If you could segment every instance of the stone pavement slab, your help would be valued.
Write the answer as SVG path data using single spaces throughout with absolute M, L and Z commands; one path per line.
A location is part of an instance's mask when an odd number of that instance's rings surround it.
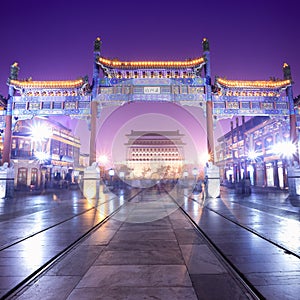
M 40 299 L 48 291 L 51 297 L 44 299 L 66 299 L 70 300 L 99 299 L 160 299 L 165 300 L 172 299 L 217 299 L 216 295 L 221 299 L 248 299 L 245 293 L 224 267 L 208 246 L 203 238 L 180 211 L 175 211 L 168 216 L 150 222 L 138 223 L 132 223 L 132 220 L 137 221 L 136 216 L 143 210 L 138 206 L 139 213 L 133 211 L 131 206 L 126 212 L 126 208 L 122 208 L 121 215 L 127 221 L 122 222 L 119 218 L 109 220 L 91 234 L 55 264 L 52 268 L 30 285 L 27 289 L 20 292 L 18 299 Z M 226 287 L 226 282 L 230 283 L 230 287 Z M 224 286 L 226 290 L 223 295 Z M 148 202 L 152 199 L 148 197 Z
M 77 286 L 78 288 L 93 287 L 103 287 L 103 288 L 116 286 L 125 287 L 162 287 L 166 286 L 185 287 L 190 287 L 192 286 L 190 278 L 185 265 L 116 265 L 110 266 L 104 265 L 106 266 L 92 266 L 84 276 Z
M 104 289 L 100 287 L 101 288 L 78 288 L 74 289 L 68 298 L 68 300 L 122 300 L 126 299 L 131 300 L 151 300 L 155 299 L 170 300 L 196 300 L 197 297 L 192 287 L 122 287 L 108 288 Z

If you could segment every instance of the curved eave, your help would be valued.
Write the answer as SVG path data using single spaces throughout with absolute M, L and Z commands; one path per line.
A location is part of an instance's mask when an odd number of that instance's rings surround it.
M 11 85 L 15 87 L 16 88 L 26 88 L 24 89 L 34 88 L 55 89 L 55 88 L 59 89 L 66 88 L 68 89 L 73 88 L 78 88 L 82 87 L 85 83 L 83 79 L 74 80 L 66 81 L 42 81 L 22 80 L 14 80 L 10 79 L 9 81 L 9 85 Z
M 228 80 L 220 78 L 216 78 L 216 82 L 220 87 L 233 88 L 239 88 L 260 89 L 279 89 L 286 88 L 292 84 L 291 80 L 287 80 L 269 81 L 248 81 L 232 80 Z
M 103 57 L 99 57 L 96 62 L 101 66 L 106 67 L 104 68 L 127 69 L 175 69 L 173 68 L 179 69 L 190 68 L 201 67 L 205 62 L 205 58 L 201 57 L 195 59 L 184 61 L 119 61 L 107 59 Z

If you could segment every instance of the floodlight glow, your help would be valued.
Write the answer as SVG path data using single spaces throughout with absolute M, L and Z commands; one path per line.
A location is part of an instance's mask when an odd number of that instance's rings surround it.
M 102 165 L 104 165 L 108 163 L 108 156 L 104 154 L 102 155 L 100 155 L 98 159 L 99 163 Z
M 250 160 L 255 161 L 258 156 L 257 152 L 253 151 L 249 151 L 248 154 L 249 161 Z
M 272 149 L 274 153 L 281 156 L 285 158 L 292 158 L 294 154 L 295 154 L 297 149 L 296 150 L 296 145 L 290 141 L 286 142 L 284 142 L 275 144 Z
M 48 153 L 40 151 L 36 151 L 35 153 L 35 157 L 36 157 L 38 161 L 43 162 L 44 162 L 50 159 L 50 157 Z
M 201 153 L 203 154 L 200 154 L 199 158 L 200 164 L 204 165 L 209 161 L 211 160 L 211 155 L 209 153 L 205 152 Z
M 45 124 L 39 123 L 35 123 L 30 127 L 32 140 L 35 141 L 41 142 L 46 140 L 47 139 L 51 136 L 51 132 L 49 128 Z

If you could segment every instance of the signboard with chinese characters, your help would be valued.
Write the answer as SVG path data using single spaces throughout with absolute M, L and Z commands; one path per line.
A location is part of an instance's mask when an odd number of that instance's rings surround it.
M 145 86 L 144 89 L 144 94 L 160 94 L 161 90 L 160 92 L 160 87 L 150 86 L 149 87 Z

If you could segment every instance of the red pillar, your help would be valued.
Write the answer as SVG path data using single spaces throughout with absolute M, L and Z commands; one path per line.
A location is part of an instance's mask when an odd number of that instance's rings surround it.
M 10 163 L 11 149 L 12 131 L 12 116 L 11 114 L 7 114 L 5 118 L 5 122 L 4 139 L 3 147 L 2 162 L 2 166 L 5 162 Z
M 210 156 L 210 160 L 213 164 L 214 162 L 214 143 L 213 126 L 212 107 L 212 101 L 208 101 L 207 100 L 206 105 L 207 131 L 207 144 L 208 152 Z
M 296 122 L 296 116 L 295 112 L 293 95 L 292 84 L 292 79 L 290 66 L 288 64 L 284 63 L 283 68 L 284 75 L 284 79 L 289 80 L 291 81 L 291 85 L 287 87 L 286 92 L 287 98 L 288 96 L 289 103 L 290 119 L 289 117 L 290 125 L 290 140 L 296 147 L 296 152 L 293 157 L 293 161 L 297 161 L 299 164 L 299 155 L 298 142 L 298 138 Z
M 92 101 L 91 104 L 91 110 L 90 129 L 90 133 L 91 131 L 90 138 L 90 152 L 89 163 L 91 166 L 93 162 L 96 162 L 96 133 L 97 109 L 97 103 L 96 101 Z
M 5 121 L 6 123 L 4 133 L 3 153 L 2 158 L 2 164 L 6 162 L 10 163 L 11 152 L 12 134 L 12 111 L 13 99 L 15 92 L 15 88 L 11 85 L 9 85 L 9 90 L 8 94 L 9 94 L 7 103 L 6 112 L 6 117 Z M 18 63 L 15 62 L 15 63 L 11 65 L 10 70 L 10 75 L 8 79 L 8 83 L 10 83 L 10 80 L 17 80 L 19 71 Z

